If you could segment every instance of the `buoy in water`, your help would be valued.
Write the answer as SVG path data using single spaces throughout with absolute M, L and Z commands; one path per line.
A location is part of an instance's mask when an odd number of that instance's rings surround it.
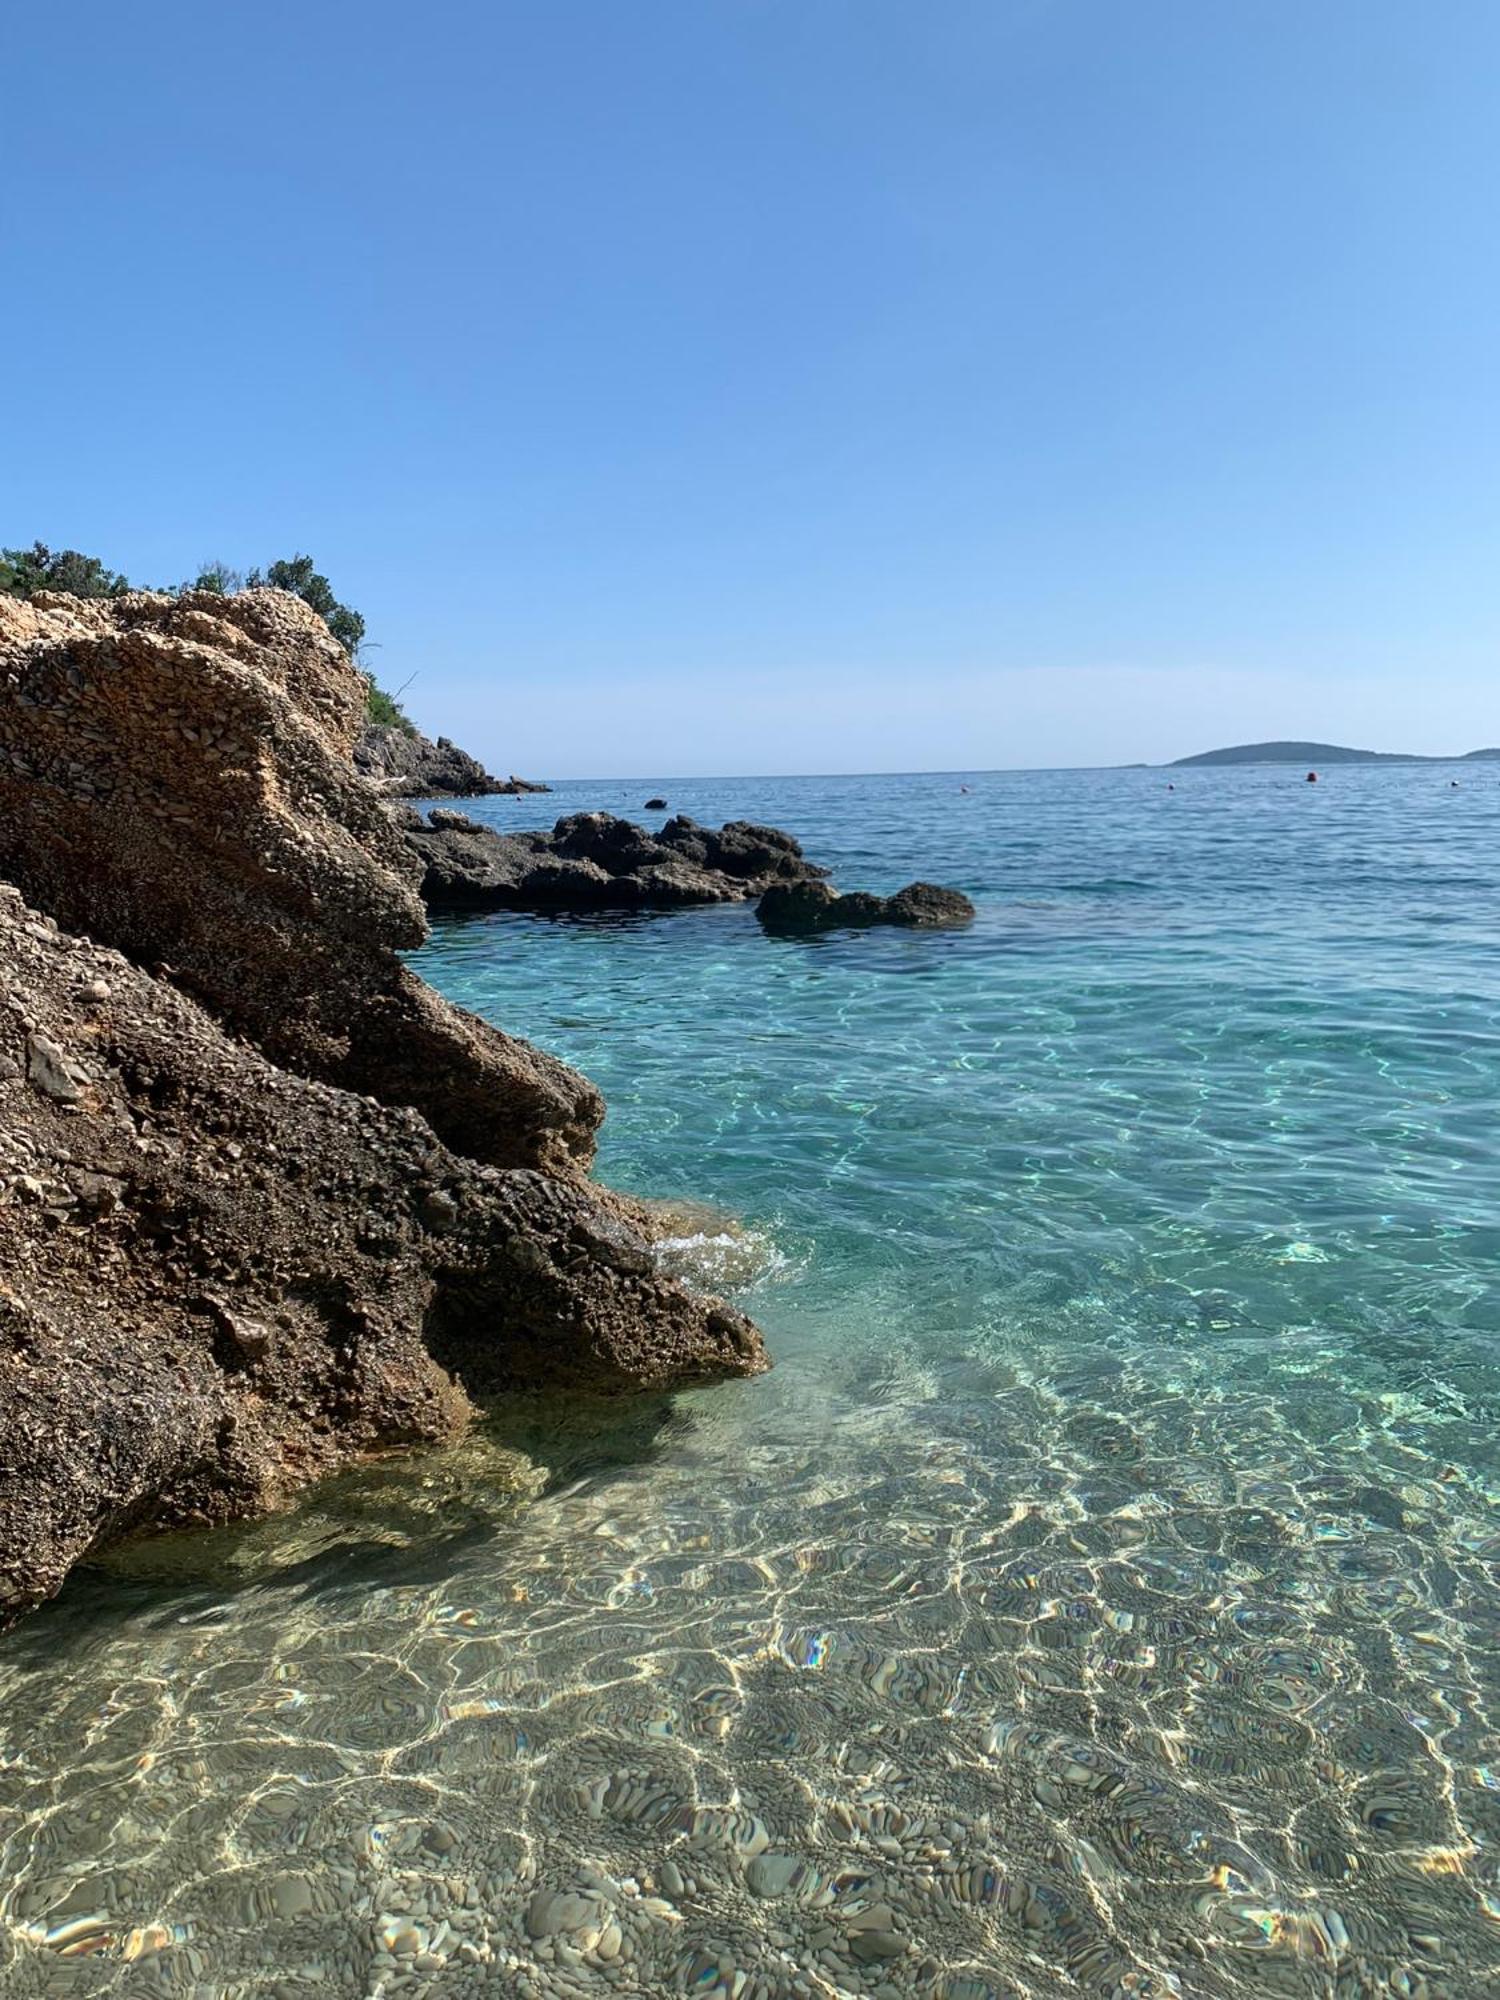
M 1314 771 L 1309 771 L 1307 775 L 1306 782 L 1311 784 L 1318 782 L 1318 774 Z

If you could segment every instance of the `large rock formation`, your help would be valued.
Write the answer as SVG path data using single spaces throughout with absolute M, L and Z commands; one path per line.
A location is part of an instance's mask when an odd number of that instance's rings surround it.
M 717 831 L 675 816 L 654 836 L 632 822 L 604 813 L 581 813 L 559 818 L 551 832 L 499 833 L 459 812 L 436 808 L 426 820 L 411 810 L 400 821 L 406 839 L 423 863 L 421 896 L 433 910 L 487 909 L 560 910 L 672 908 L 752 899 L 774 883 L 817 881 L 827 872 L 806 860 L 797 841 L 785 832 L 747 822 L 732 822 Z
M 26 893 L 0 892 L 0 1617 L 52 1591 L 78 1556 L 138 1525 L 227 1518 L 266 1507 L 338 1460 L 380 1445 L 451 1434 L 479 1397 L 517 1388 L 663 1386 L 765 1366 L 756 1330 L 733 1309 L 691 1295 L 659 1272 L 631 1208 L 583 1179 L 602 1105 L 583 1077 L 446 1004 L 403 969 L 398 954 L 424 932 L 412 854 L 350 759 L 364 688 L 318 619 L 291 596 L 261 590 L 237 597 L 0 600 L 0 871 Z
M 108 950 L 68 935 L 0 887 L 0 1616 L 52 1592 L 80 1554 L 134 1526 L 225 1519 L 266 1508 L 338 1460 L 371 1448 L 452 1435 L 472 1412 L 471 1396 L 542 1387 L 603 1390 L 689 1381 L 763 1366 L 758 1335 L 733 1309 L 693 1297 L 658 1273 L 642 1235 L 585 1182 L 479 1165 L 444 1148 L 420 1115 L 289 1075 L 228 1036 L 202 1007 Z
M 494 777 L 474 758 L 442 736 L 434 742 L 415 729 L 366 722 L 354 744 L 354 761 L 357 769 L 386 796 L 422 798 L 545 793 L 552 788 L 512 776 L 503 781 Z
M 454 1009 L 405 970 L 398 955 L 426 934 L 415 862 L 372 788 L 354 772 L 351 753 L 363 721 L 365 686 L 318 616 L 287 593 L 260 589 L 235 596 L 135 594 L 114 600 L 0 598 L 0 874 L 68 929 L 90 931 L 147 965 L 164 962 L 230 1026 L 296 1071 L 419 1108 L 446 1142 L 484 1161 L 557 1170 L 588 1165 L 604 1105 L 594 1087 L 558 1062 Z

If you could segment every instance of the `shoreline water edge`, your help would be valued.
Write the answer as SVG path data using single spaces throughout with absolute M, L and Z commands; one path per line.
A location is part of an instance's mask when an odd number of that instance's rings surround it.
M 470 796 L 547 790 L 516 778 L 502 784 L 449 743 L 363 723 L 365 683 L 318 615 L 285 591 L 0 599 L 0 923 L 6 971 L 0 1038 L 0 1195 L 10 1222 L 0 1251 L 0 1621 L 56 1592 L 74 1563 L 126 1535 L 263 1514 L 342 1462 L 399 1445 L 450 1439 L 502 1396 L 669 1388 L 763 1370 L 769 1360 L 758 1330 L 735 1307 L 672 1278 L 655 1251 L 656 1212 L 589 1179 L 603 1099 L 583 1075 L 443 1000 L 402 962 L 427 931 L 423 908 L 660 909 L 816 892 L 810 925 L 883 921 L 926 927 L 972 918 L 967 899 L 914 884 L 904 900 L 836 896 L 788 834 L 743 822 L 714 831 L 679 817 L 656 836 L 609 814 L 565 816 L 550 834 L 499 834 L 451 810 L 424 818 L 403 802 L 410 785 L 443 777 Z

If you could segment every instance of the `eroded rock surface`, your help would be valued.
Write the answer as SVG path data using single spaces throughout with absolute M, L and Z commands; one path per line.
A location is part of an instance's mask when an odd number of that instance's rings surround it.
M 839 893 L 824 881 L 772 884 L 760 899 L 756 914 L 767 930 L 780 933 L 809 933 L 839 928 L 865 928 L 876 925 L 894 925 L 912 928 L 944 928 L 968 924 L 976 914 L 973 904 L 960 890 L 916 881 L 887 898 L 865 892 Z
M 544 793 L 552 788 L 513 776 L 503 780 L 495 778 L 473 757 L 442 736 L 433 741 L 417 731 L 389 725 L 366 723 L 359 732 L 353 752 L 356 769 L 385 796 L 421 798 Z
M 425 935 L 417 862 L 375 792 L 351 762 L 364 717 L 365 685 L 315 612 L 280 590 L 233 595 L 136 593 L 116 600 L 0 597 L 0 874 L 68 929 L 90 933 L 147 965 L 163 963 L 227 1023 L 292 1070 L 420 1108 L 448 1144 L 485 1161 L 563 1171 L 586 1168 L 604 1107 L 595 1088 L 560 1062 L 454 1009 L 405 970 L 398 955 Z
M 263 1510 L 337 1462 L 378 1447 L 449 1436 L 469 1419 L 476 1397 L 547 1388 L 603 1392 L 756 1372 L 766 1356 L 748 1320 L 664 1275 L 641 1229 L 642 1210 L 584 1179 L 603 1102 L 584 1077 L 445 1002 L 406 970 L 399 954 L 425 935 L 419 865 L 377 791 L 352 767 L 365 686 L 314 613 L 285 593 L 0 600 L 0 879 L 0 965 L 0 1620 L 53 1591 L 78 1557 L 138 1526 L 225 1520 Z
M 679 814 L 654 835 L 632 822 L 606 813 L 581 813 L 559 818 L 551 832 L 500 833 L 459 812 L 438 808 L 425 821 L 413 810 L 400 820 L 401 832 L 422 863 L 421 895 L 433 909 L 584 910 L 614 908 L 673 908 L 753 899 L 775 883 L 820 881 L 826 871 L 807 861 L 797 840 L 780 830 L 741 821 L 710 830 Z
M 662 1275 L 621 1206 L 580 1180 L 481 1165 L 444 1147 L 421 1114 L 289 1074 L 225 1032 L 203 1006 L 109 950 L 66 933 L 0 886 L 0 1621 L 53 1592 L 80 1555 L 136 1526 L 224 1520 L 264 1510 L 339 1461 L 370 1449 L 454 1435 L 481 1397 L 518 1389 L 620 1390 L 754 1372 L 765 1360 L 756 1330 L 734 1309 L 692 1295 Z

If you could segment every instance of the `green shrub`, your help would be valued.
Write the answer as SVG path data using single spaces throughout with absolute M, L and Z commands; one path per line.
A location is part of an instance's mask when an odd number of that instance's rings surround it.
M 378 686 L 373 678 L 367 677 L 367 691 L 366 714 L 368 722 L 382 726 L 398 728 L 409 734 L 416 734 L 415 727 L 397 699 Z
M 271 563 L 265 571 L 252 570 L 245 580 L 247 588 L 263 584 L 289 591 L 299 597 L 324 618 L 334 636 L 351 658 L 356 658 L 366 630 L 363 615 L 336 599 L 326 576 L 316 572 L 312 557 L 299 554 L 292 558 Z
M 327 577 L 316 571 L 312 557 L 298 554 L 245 574 L 218 560 L 203 563 L 194 579 L 177 587 L 178 591 L 199 590 L 224 595 L 263 585 L 288 590 L 318 612 L 350 658 L 356 660 L 367 629 L 362 615 L 336 598 Z M 0 592 L 26 598 L 43 589 L 89 598 L 119 596 L 131 588 L 125 575 L 109 571 L 99 559 L 71 550 L 54 552 L 38 541 L 29 549 L 0 549 Z M 399 702 L 366 674 L 368 720 L 416 733 Z
M 72 549 L 54 552 L 39 540 L 29 549 L 0 549 L 0 592 L 26 598 L 41 590 L 59 591 L 86 598 L 119 596 L 131 587 L 124 575 L 108 571 L 100 561 Z

